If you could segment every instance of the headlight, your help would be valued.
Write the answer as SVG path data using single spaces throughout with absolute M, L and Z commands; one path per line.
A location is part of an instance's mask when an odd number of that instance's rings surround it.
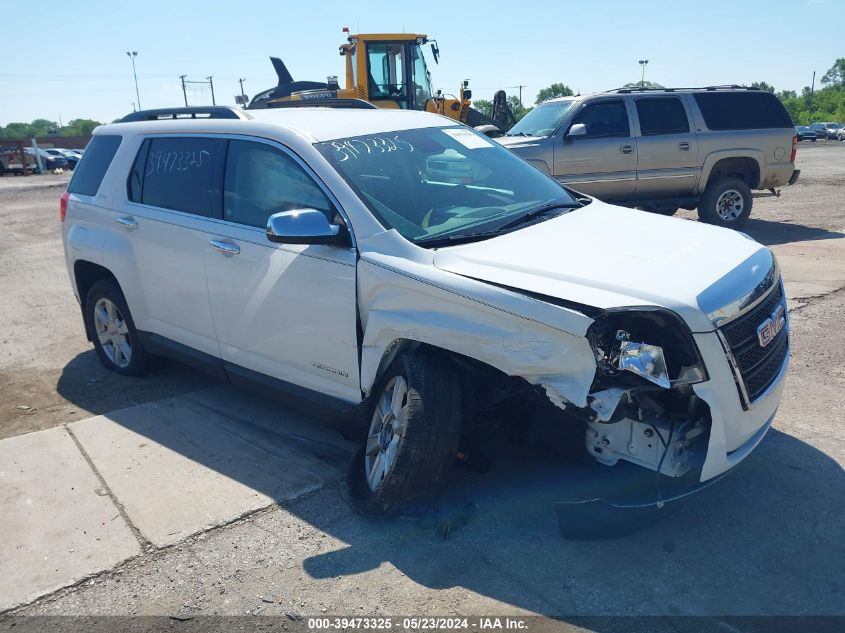
M 707 380 L 707 374 L 689 329 L 678 316 L 667 310 L 642 308 L 609 310 L 597 317 L 589 329 L 587 335 L 595 355 L 598 368 L 597 379 L 609 386 L 617 386 L 621 382 L 634 386 L 642 379 L 666 389 L 675 384 L 690 384 Z
M 629 371 L 646 379 L 664 388 L 671 387 L 663 351 L 660 347 L 643 343 L 636 343 L 626 340 L 621 341 L 617 364 L 618 370 Z

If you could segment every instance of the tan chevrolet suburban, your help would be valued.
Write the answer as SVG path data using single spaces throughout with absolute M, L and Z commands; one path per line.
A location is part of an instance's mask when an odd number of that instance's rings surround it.
M 496 140 L 556 179 L 579 191 L 614 203 L 671 215 L 680 208 L 697 209 L 701 220 L 735 229 L 743 224 L 752 210 L 752 190 L 767 190 L 776 195 L 779 187 L 795 183 L 800 172 L 795 169 L 796 140 L 794 126 L 784 106 L 773 94 L 755 89 L 732 86 L 691 89 L 622 89 L 590 95 L 553 99 L 536 107 L 504 135 Z

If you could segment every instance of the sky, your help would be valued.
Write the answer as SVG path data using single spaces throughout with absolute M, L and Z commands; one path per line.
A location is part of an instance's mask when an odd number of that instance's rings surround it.
M 802 90 L 816 74 L 816 83 L 838 57 L 845 57 L 845 0 L 690 0 L 624 2 L 615 0 L 446 2 L 250 0 L 246 3 L 184 0 L 121 3 L 92 0 L 21 2 L 3 0 L 2 21 L 4 33 L 30 34 L 30 42 L 7 40 L 0 61 L 0 125 L 39 118 L 66 122 L 79 117 L 107 122 L 131 112 L 137 101 L 128 51 L 135 51 L 141 107 L 148 108 L 183 105 L 179 75 L 198 81 L 212 75 L 217 104 L 233 104 L 242 77 L 247 96 L 277 84 L 268 56 L 281 56 L 295 79 L 324 81 L 329 74 L 343 78 L 343 61 L 338 52 L 344 25 L 354 32 L 417 32 L 437 39 L 441 54 L 438 66 L 428 57 L 434 87 L 455 94 L 462 80 L 469 79 L 474 98 L 490 99 L 498 88 L 517 95 L 521 83 L 523 103 L 533 104 L 537 90 L 559 81 L 582 93 L 594 92 L 641 80 L 640 59 L 649 59 L 644 78 L 669 86 L 681 87 L 766 81 L 779 89 Z M 191 105 L 211 104 L 211 92 L 198 86 L 187 94 Z

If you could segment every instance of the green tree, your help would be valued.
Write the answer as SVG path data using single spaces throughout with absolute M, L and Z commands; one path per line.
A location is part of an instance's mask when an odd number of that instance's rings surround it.
M 561 83 L 554 83 L 549 86 L 538 91 L 535 101 L 535 104 L 539 105 L 541 103 L 550 99 L 561 97 L 570 96 L 574 94 L 570 87 Z
M 661 84 L 647 80 L 643 81 L 631 82 L 624 84 L 623 88 L 641 88 L 639 87 L 659 89 L 666 87 Z
M 60 132 L 60 136 L 90 136 L 94 128 L 102 124 L 97 121 L 89 119 L 74 119 L 69 122 L 67 126 L 63 127 Z
M 770 84 L 764 81 L 759 82 L 752 82 L 751 87 L 766 91 L 771 93 L 775 93 L 775 88 Z
M 777 93 L 778 98 L 782 101 L 786 101 L 788 99 L 794 99 L 798 96 L 795 90 L 785 90 Z
M 507 99 L 516 119 L 518 121 L 526 115 L 532 108 L 526 108 L 521 102 L 517 95 L 509 95 Z
M 492 115 L 492 101 L 482 99 L 478 99 L 474 100 L 472 104 L 474 108 L 482 113 L 485 117 L 490 118 Z
M 845 58 L 838 58 L 830 69 L 828 69 L 821 79 L 821 83 L 826 86 L 837 87 L 841 88 L 841 87 L 845 86 Z

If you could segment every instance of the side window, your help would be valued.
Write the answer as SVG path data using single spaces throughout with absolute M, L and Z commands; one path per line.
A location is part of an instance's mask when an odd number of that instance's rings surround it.
M 291 157 L 279 150 L 263 143 L 234 140 L 230 142 L 226 164 L 224 194 L 223 219 L 264 229 L 270 215 L 284 211 L 305 208 L 313 208 L 324 212 L 331 222 L 333 214 L 333 207 L 318 185 Z
M 642 136 L 686 133 L 690 131 L 689 122 L 683 105 L 677 97 L 669 98 L 640 98 L 635 101 Z
M 226 140 L 198 137 L 154 138 L 150 140 L 144 168 L 140 202 L 145 204 L 219 219 L 221 213 L 223 168 L 225 162 Z
M 68 192 L 73 193 L 92 196 L 96 194 L 122 140 L 122 136 L 112 135 L 95 135 L 88 145 L 83 158 L 79 161 L 68 187 Z
M 401 99 L 405 97 L 403 55 L 403 43 L 372 43 L 367 46 L 369 75 L 368 80 L 368 90 L 371 98 L 383 99 L 388 98 Z
M 587 129 L 586 138 L 619 137 L 630 137 L 630 129 L 628 117 L 625 105 L 622 100 L 606 100 L 586 105 L 573 119 L 573 123 L 583 123 Z
M 142 193 L 143 177 L 145 170 L 147 157 L 150 143 L 150 139 L 146 139 L 142 144 L 134 161 L 127 183 L 127 196 L 130 201 L 141 202 L 142 198 Z
M 714 131 L 725 130 L 783 128 L 793 128 L 793 123 L 783 103 L 773 94 L 763 91 L 728 91 L 722 92 L 695 92 L 694 98 L 703 116 L 707 128 Z

